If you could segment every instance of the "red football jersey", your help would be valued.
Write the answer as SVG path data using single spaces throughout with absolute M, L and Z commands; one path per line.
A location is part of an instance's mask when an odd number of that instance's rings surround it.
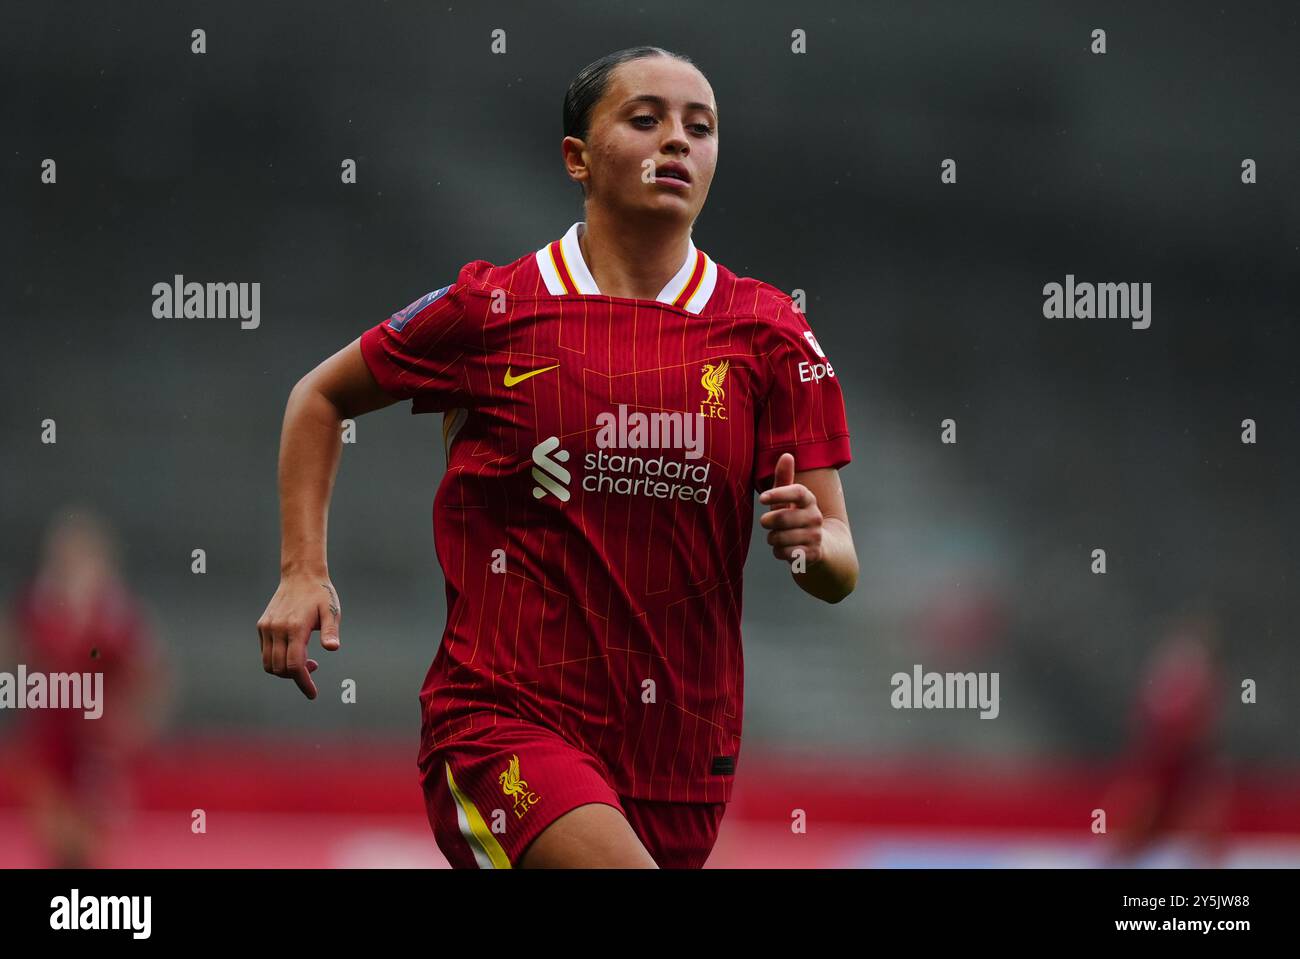
M 49 581 L 39 578 L 29 581 L 15 597 L 13 615 L 17 625 L 20 659 L 29 673 L 99 673 L 103 675 L 100 701 L 102 716 L 88 720 L 82 707 L 25 709 L 19 713 L 19 724 L 35 757 L 47 770 L 68 785 L 93 787 L 95 782 L 84 767 L 103 757 L 113 747 L 118 731 L 116 703 L 125 696 L 157 653 L 147 614 L 123 584 L 115 581 L 103 582 L 78 616 L 68 607 L 65 599 Z
M 564 237 L 505 266 L 474 260 L 463 267 L 453 284 L 428 294 L 361 335 L 363 355 L 378 384 L 391 395 L 413 399 L 412 412 L 443 411 L 447 469 L 433 501 L 434 546 L 446 580 L 448 623 L 422 690 L 422 766 L 434 746 L 501 715 L 543 724 L 599 759 L 619 795 L 658 801 L 729 802 L 740 745 L 743 695 L 741 627 L 742 573 L 754 528 L 753 493 L 770 487 L 777 458 L 788 450 L 798 470 L 844 466 L 852 458 L 842 394 L 831 365 L 790 297 L 766 283 L 735 275 L 690 244 L 686 261 L 655 301 L 604 296 L 596 287 L 577 242 L 584 223 L 575 223 Z

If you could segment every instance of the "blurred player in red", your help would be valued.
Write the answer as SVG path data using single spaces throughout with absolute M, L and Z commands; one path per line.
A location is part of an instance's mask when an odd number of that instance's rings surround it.
M 1122 772 L 1105 805 L 1115 827 L 1112 860 L 1116 865 L 1136 865 L 1144 854 L 1156 852 L 1168 839 L 1192 842 L 1191 853 L 1199 853 L 1206 865 L 1217 865 L 1223 853 L 1224 828 L 1230 797 L 1230 777 L 1216 740 L 1224 696 L 1231 694 L 1222 681 L 1222 670 L 1215 653 L 1217 628 L 1211 615 L 1200 613 L 1183 618 L 1167 635 L 1150 657 L 1135 704 L 1133 742 L 1122 764 Z
M 306 644 L 315 628 L 325 649 L 339 649 L 340 605 L 326 566 L 325 517 L 341 447 L 339 421 L 410 398 L 413 413 L 441 412 L 448 467 L 434 500 L 435 549 L 446 580 L 449 622 L 420 694 L 422 724 L 419 764 L 429 817 L 438 844 L 453 866 L 700 867 L 712 848 L 737 770 L 742 716 L 741 577 L 752 534 L 754 492 L 771 510 L 760 519 L 769 544 L 803 590 L 834 603 L 854 589 L 858 569 L 837 470 L 850 461 L 849 434 L 837 374 L 792 297 L 759 280 L 738 276 L 695 247 L 691 232 L 713 179 L 718 156 L 718 111 L 709 82 L 689 60 L 651 46 L 614 53 L 580 71 L 565 96 L 562 153 L 567 173 L 584 190 L 585 220 L 505 266 L 472 260 L 454 279 L 376 325 L 298 382 L 288 401 L 281 444 L 282 581 L 257 625 L 264 669 L 316 696 Z
M 113 536 L 105 524 L 89 510 L 61 510 L 47 531 L 38 572 L 14 597 L 10 611 L 14 663 L 25 664 L 27 674 L 103 674 L 99 717 L 90 719 L 82 708 L 26 708 L 16 712 L 20 755 L 16 773 L 39 839 L 54 866 L 68 868 L 94 866 L 108 833 L 129 810 L 131 769 L 156 731 L 165 708 L 166 676 L 146 613 L 119 576 Z

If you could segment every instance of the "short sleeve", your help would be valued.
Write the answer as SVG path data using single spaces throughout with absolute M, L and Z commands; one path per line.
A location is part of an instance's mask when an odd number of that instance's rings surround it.
M 444 411 L 462 404 L 464 390 L 463 335 L 466 302 L 462 285 L 453 283 L 428 293 L 379 324 L 365 331 L 361 337 L 362 354 L 378 385 L 387 393 L 400 399 L 413 399 L 412 413 Z
M 789 305 L 771 327 L 775 340 L 767 356 L 772 378 L 770 388 L 756 416 L 755 454 L 752 475 L 753 490 L 760 492 L 771 487 L 776 463 L 782 453 L 789 452 L 794 456 L 796 471 L 830 467 L 839 469 L 851 461 L 849 433 L 843 395 L 833 367 L 813 333 L 803 313 Z

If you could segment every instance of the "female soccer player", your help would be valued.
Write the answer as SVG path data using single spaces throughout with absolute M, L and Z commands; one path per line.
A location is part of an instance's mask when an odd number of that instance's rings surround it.
M 98 716 L 88 719 L 86 700 L 73 707 L 25 709 L 18 714 L 19 758 L 12 771 L 34 821 L 35 833 L 56 868 L 81 868 L 107 865 L 115 841 L 129 831 L 138 767 L 162 728 L 170 700 L 171 678 L 148 606 L 134 593 L 120 568 L 118 538 L 110 524 L 84 505 L 71 504 L 55 513 L 46 531 L 39 566 L 13 599 L 4 632 L 12 635 L 14 661 L 25 665 L 29 675 L 44 675 L 53 688 L 54 676 L 99 674 Z
M 764 282 L 736 275 L 694 247 L 691 229 L 706 200 L 718 158 L 718 115 L 711 85 L 687 58 L 651 46 L 606 55 L 580 72 L 565 95 L 562 152 L 568 175 L 584 189 L 585 218 L 555 240 L 505 266 L 470 261 L 454 279 L 373 327 L 299 381 L 288 399 L 281 445 L 282 581 L 257 625 L 264 669 L 316 695 L 306 646 L 315 628 L 325 649 L 338 650 L 341 609 L 325 563 L 328 502 L 341 449 L 340 421 L 410 398 L 413 412 L 442 411 L 447 470 L 434 499 L 435 550 L 446 579 L 448 623 L 422 690 L 421 781 L 436 842 L 454 867 L 702 867 L 731 793 L 739 752 L 742 708 L 741 579 L 752 530 L 754 491 L 771 510 L 760 518 L 771 547 L 804 591 L 833 604 L 853 591 L 858 569 L 837 470 L 851 460 L 843 400 L 833 369 L 792 298 Z

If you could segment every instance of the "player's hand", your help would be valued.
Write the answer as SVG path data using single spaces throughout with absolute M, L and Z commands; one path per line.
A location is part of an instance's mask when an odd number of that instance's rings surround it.
M 293 679 L 303 693 L 310 699 L 316 699 L 317 689 L 310 675 L 320 664 L 307 657 L 308 642 L 313 631 L 319 630 L 322 648 L 334 652 L 340 648 L 339 624 L 341 617 L 341 608 L 337 594 L 327 576 L 302 573 L 283 575 L 278 589 L 257 623 L 257 628 L 264 670 L 277 676 Z
M 776 558 L 789 562 L 793 561 L 797 551 L 802 550 L 807 564 L 818 562 L 822 558 L 823 515 L 811 490 L 802 484 L 794 482 L 795 464 L 793 455 L 787 452 L 779 457 L 774 473 L 773 487 L 759 495 L 760 502 L 771 506 L 770 511 L 760 517 L 760 524 L 770 531 L 767 540 Z

